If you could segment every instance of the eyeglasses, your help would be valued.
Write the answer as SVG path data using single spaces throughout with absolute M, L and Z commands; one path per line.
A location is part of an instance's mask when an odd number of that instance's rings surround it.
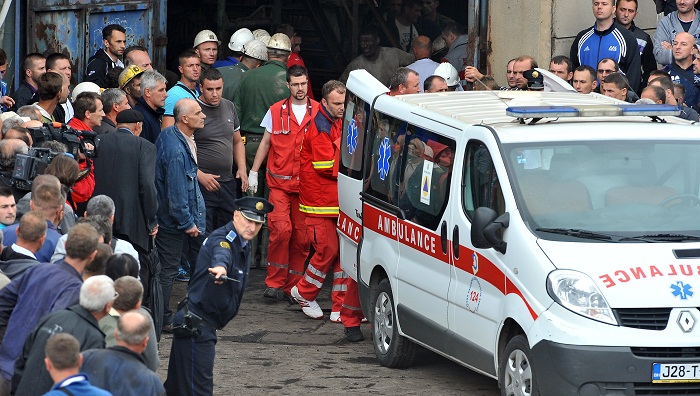
M 119 293 L 115 291 L 114 294 L 113 300 L 114 299 L 115 299 L 119 297 Z
M 598 69 L 597 72 L 598 74 L 605 75 L 611 74 L 616 72 L 615 70 L 605 69 Z

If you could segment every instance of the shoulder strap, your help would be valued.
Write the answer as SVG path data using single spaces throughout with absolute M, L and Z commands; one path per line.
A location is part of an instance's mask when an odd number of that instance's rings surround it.
M 679 74 L 683 76 L 687 81 L 693 85 L 696 89 L 697 90 L 698 88 L 694 80 L 694 76 L 688 72 L 689 71 L 683 69 L 674 62 L 674 63 L 671 64 L 672 68 Z
M 110 239 L 110 245 L 112 249 L 113 253 L 115 251 L 116 247 L 116 245 L 117 241 L 115 237 L 112 237 L 111 241 Z
M 70 396 L 74 396 L 74 394 L 67 389 L 65 388 L 59 388 L 58 390 Z

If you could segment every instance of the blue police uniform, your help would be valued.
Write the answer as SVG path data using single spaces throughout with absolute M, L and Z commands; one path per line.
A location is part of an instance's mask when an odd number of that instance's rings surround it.
M 217 341 L 216 330 L 222 328 L 236 316 L 243 296 L 250 266 L 250 245 L 238 236 L 232 222 L 211 233 L 204 243 L 199 253 L 197 263 L 188 288 L 187 309 L 180 309 L 175 316 L 173 322 L 174 328 L 184 324 L 186 310 L 202 318 L 197 335 L 179 337 L 174 335 L 168 370 L 168 376 L 164 384 L 168 395 L 211 395 L 213 391 L 213 370 L 215 354 L 215 346 Z M 222 266 L 226 268 L 227 276 L 231 279 L 221 284 L 216 284 L 207 269 Z

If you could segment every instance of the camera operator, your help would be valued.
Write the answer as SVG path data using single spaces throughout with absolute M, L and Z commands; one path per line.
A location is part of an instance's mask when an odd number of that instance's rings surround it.
M 76 115 L 69 121 L 68 125 L 73 128 L 82 131 L 93 131 L 93 128 L 100 126 L 104 115 L 102 98 L 99 95 L 91 92 L 83 92 L 74 100 L 73 107 Z M 74 187 L 69 199 L 74 209 L 78 210 L 78 205 L 87 202 L 93 193 L 95 185 L 93 165 L 92 159 L 88 158 L 81 152 L 77 158 L 80 168 L 80 175 Z M 89 143 L 85 143 L 86 149 L 93 150 L 94 146 Z M 81 210 L 77 212 L 79 214 L 85 210 Z
M 26 191 L 21 191 L 14 186 L 12 182 L 12 175 L 17 154 L 27 154 L 29 149 L 28 145 L 21 140 L 17 139 L 4 139 L 0 141 L 0 183 L 12 190 L 16 203 L 25 195 Z
M 51 161 L 44 171 L 44 175 L 52 175 L 57 177 L 61 185 L 61 192 L 63 196 L 63 215 L 59 224 L 56 228 L 59 233 L 65 235 L 75 223 L 76 219 L 73 208 L 66 202 L 67 198 L 79 175 L 79 167 L 77 162 L 70 155 L 64 155 L 66 150 L 64 145 L 55 141 L 42 142 L 42 147 L 47 148 L 57 154 Z M 17 202 L 17 212 L 19 217 L 30 210 L 31 192 L 28 192 L 24 197 Z

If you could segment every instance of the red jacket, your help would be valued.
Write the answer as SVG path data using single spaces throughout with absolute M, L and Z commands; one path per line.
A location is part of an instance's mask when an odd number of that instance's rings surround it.
M 289 99 L 285 99 L 274 104 L 269 108 L 272 119 L 272 129 L 270 137 L 270 147 L 267 160 L 267 174 L 266 178 L 269 188 L 277 188 L 289 192 L 298 192 L 299 186 L 300 152 L 302 143 L 307 132 L 311 127 L 314 118 L 318 112 L 319 103 L 312 100 L 307 101 L 307 110 L 301 123 L 297 123 L 296 117 L 292 111 Z
M 300 211 L 309 216 L 324 217 L 337 217 L 339 213 L 336 158 L 339 150 L 338 146 L 341 134 L 342 119 L 333 120 L 328 114 L 324 107 L 320 106 L 318 113 L 302 144 L 299 194 L 300 198 Z
M 81 176 L 72 188 L 72 193 L 71 195 L 74 206 L 80 203 L 88 201 L 92 196 L 95 186 L 94 173 L 92 160 L 79 159 L 75 158 L 78 162 Z M 83 131 L 93 131 L 90 127 L 82 121 L 74 117 L 68 123 L 68 125 L 75 129 Z

